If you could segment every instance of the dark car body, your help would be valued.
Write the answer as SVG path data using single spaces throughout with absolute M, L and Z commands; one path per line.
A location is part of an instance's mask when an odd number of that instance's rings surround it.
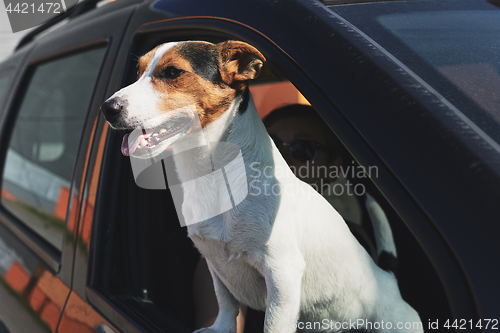
M 110 130 L 98 108 L 113 93 L 136 79 L 136 59 L 163 41 L 196 39 L 216 42 L 228 39 L 244 40 L 262 51 L 275 78 L 289 80 L 312 104 L 360 165 L 378 167 L 372 184 L 400 224 L 393 225 L 401 262 L 400 287 L 404 298 L 420 312 L 426 332 L 439 325 L 439 331 L 488 331 L 498 329 L 500 316 L 500 253 L 498 242 L 500 215 L 500 106 L 498 97 L 491 113 L 466 94 L 445 94 L 460 88 L 439 76 L 410 46 L 381 28 L 379 16 L 391 14 L 474 12 L 499 15 L 498 1 L 396 1 L 348 4 L 332 1 L 331 7 L 314 0 L 240 1 L 208 1 L 164 0 L 149 2 L 121 0 L 100 7 L 89 1 L 80 3 L 54 25 L 49 23 L 29 34 L 11 57 L 0 65 L 0 167 L 2 194 L 0 209 L 0 293 L 0 332 L 108 332 L 115 331 L 188 332 L 193 329 L 190 300 L 190 281 L 197 253 L 187 241 L 184 228 L 179 228 L 168 192 L 135 188 L 128 160 L 119 153 L 120 134 Z M 40 162 L 50 170 L 51 183 L 65 189 L 50 195 L 33 180 L 17 183 L 6 175 L 9 146 L 28 144 L 42 122 L 46 133 L 51 130 L 51 118 L 38 119 L 35 125 L 29 121 L 36 113 L 36 104 L 50 97 L 52 101 L 43 108 L 50 109 L 58 102 L 61 110 L 73 109 L 78 126 L 70 134 L 59 128 L 35 149 L 44 150 L 56 161 L 72 145 L 64 171 L 59 163 L 53 167 L 50 157 Z M 65 72 L 67 82 L 91 82 L 91 86 L 62 87 L 48 97 L 28 87 L 35 82 L 56 86 Z M 35 153 L 22 164 L 33 178 L 50 177 L 37 167 Z M 46 230 L 58 229 L 55 240 L 29 226 L 23 219 L 39 219 Z M 53 215 L 29 208 L 17 199 L 24 196 Z M 27 108 L 26 96 L 37 96 L 26 116 L 17 117 L 20 109 Z M 472 44 L 467 53 L 480 55 L 482 51 Z M 430 45 L 436 50 L 445 43 L 439 39 Z M 15 148 L 31 154 L 35 147 Z M 9 171 L 14 174 L 17 165 L 11 163 Z M 54 142 L 59 137 L 66 145 Z M 60 60 L 68 69 L 61 70 Z

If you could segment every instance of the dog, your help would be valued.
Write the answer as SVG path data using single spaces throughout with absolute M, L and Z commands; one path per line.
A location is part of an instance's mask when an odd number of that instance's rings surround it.
M 206 260 L 212 277 L 219 306 L 219 313 L 213 325 L 195 332 L 235 333 L 239 303 L 265 312 L 265 333 L 291 333 L 300 328 L 308 332 L 341 332 L 356 331 L 379 332 L 423 332 L 421 321 L 416 311 L 402 299 L 395 276 L 392 272 L 381 269 L 352 235 L 343 219 L 331 205 L 310 186 L 295 177 L 267 133 L 253 103 L 247 83 L 258 76 L 266 59 L 255 47 L 241 41 L 228 41 L 217 44 L 199 41 L 163 43 L 139 59 L 137 81 L 115 93 L 102 106 L 103 113 L 112 128 L 129 130 L 142 127 L 142 134 L 131 140 L 125 135 L 122 145 L 122 154 L 131 155 L 137 153 L 145 158 L 156 156 L 171 146 L 178 176 L 182 183 L 184 193 L 182 212 L 187 220 L 188 235 Z M 239 147 L 244 163 L 244 169 L 227 171 L 224 179 L 241 178 L 246 180 L 231 188 L 231 195 L 246 193 L 244 200 L 215 216 L 205 219 L 203 209 L 220 203 L 222 192 L 211 192 L 189 181 L 200 175 L 199 166 L 213 164 L 214 159 L 226 164 L 224 151 L 214 152 L 213 145 L 206 143 L 229 142 Z M 381 256 L 394 257 L 395 247 L 391 237 L 379 236 L 377 242 Z M 384 215 L 372 203 L 370 215 L 376 216 L 382 231 L 389 226 Z

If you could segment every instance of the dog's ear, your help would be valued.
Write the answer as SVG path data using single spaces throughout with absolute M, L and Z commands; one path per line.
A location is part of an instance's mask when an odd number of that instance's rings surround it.
M 260 73 L 260 71 L 265 61 L 265 57 L 254 47 L 246 43 L 238 41 L 228 41 L 217 44 L 219 51 L 219 67 L 222 79 L 226 84 L 231 85 L 256 78 Z

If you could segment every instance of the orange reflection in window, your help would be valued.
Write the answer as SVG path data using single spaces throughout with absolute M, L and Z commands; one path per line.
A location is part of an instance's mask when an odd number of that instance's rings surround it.
M 292 104 L 304 104 L 309 105 L 308 101 L 304 97 L 290 82 L 272 82 L 274 83 L 269 83 L 249 86 L 256 107 L 261 118 L 264 118 L 268 113 L 277 108 Z
M 98 331 L 112 332 L 115 331 L 105 319 L 101 316 L 84 300 L 73 291 L 70 296 L 60 323 L 58 331 L 60 333 L 84 333 L 88 332 L 90 333 Z

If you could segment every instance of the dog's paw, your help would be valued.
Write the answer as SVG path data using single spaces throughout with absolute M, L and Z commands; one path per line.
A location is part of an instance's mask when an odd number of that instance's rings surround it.
M 202 328 L 195 331 L 192 333 L 236 333 L 236 328 L 232 329 L 231 328 L 225 329 L 221 329 L 210 327 L 206 328 Z

